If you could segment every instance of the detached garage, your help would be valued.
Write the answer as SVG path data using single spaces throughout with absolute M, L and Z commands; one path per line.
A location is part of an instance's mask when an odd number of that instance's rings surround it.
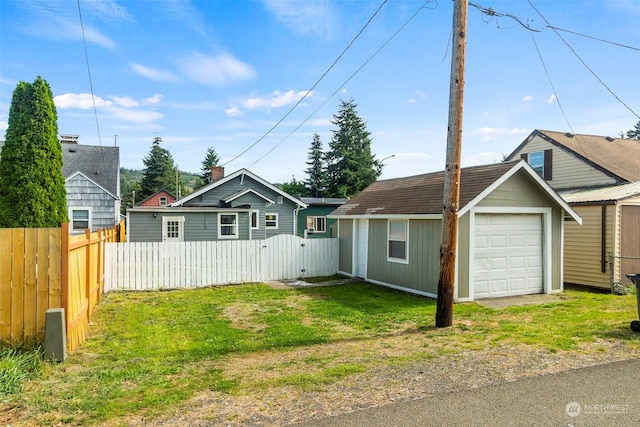
M 563 236 L 565 219 L 581 224 L 581 219 L 565 201 L 524 161 L 463 168 L 461 174 L 455 301 L 471 301 L 475 299 L 541 293 L 561 292 L 563 288 Z M 370 282 L 436 298 L 438 285 L 444 172 L 438 172 L 403 178 L 377 181 L 333 212 L 329 217 L 337 219 L 333 234 L 339 238 L 340 251 L 339 268 L 341 273 L 365 279 Z

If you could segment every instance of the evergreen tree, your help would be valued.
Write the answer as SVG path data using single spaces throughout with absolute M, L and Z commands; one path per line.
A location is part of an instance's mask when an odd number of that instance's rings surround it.
M 309 190 L 304 182 L 296 180 L 293 176 L 291 182 L 286 182 L 278 186 L 283 191 L 295 197 L 305 197 L 309 196 Z
M 219 159 L 218 155 L 213 147 L 208 147 L 204 160 L 201 163 L 201 177 L 204 182 L 203 186 L 211 183 L 211 168 L 218 166 Z
M 640 140 L 640 121 L 638 121 L 634 127 L 635 128 L 628 131 L 627 130 L 626 136 L 627 138 L 632 139 Z
M 5 142 L 0 159 L 0 227 L 24 227 L 35 228 L 58 227 L 68 220 L 65 183 L 62 173 L 63 158 L 61 145 L 58 138 L 57 114 L 51 89 L 47 82 L 39 76 L 32 84 L 21 81 L 14 90 L 9 115 Z
M 322 149 L 322 143 L 319 135 L 315 132 L 309 152 L 309 161 L 305 162 L 309 166 L 305 171 L 309 177 L 305 182 L 311 196 L 312 197 L 323 197 L 326 187 L 326 172 L 324 159 L 324 155 Z
M 169 191 L 174 192 L 176 188 L 176 171 L 173 158 L 167 149 L 159 147 L 162 140 L 159 136 L 153 140 L 151 149 L 149 153 L 143 160 L 145 167 L 142 180 L 140 186 L 140 195 L 136 194 L 136 200 L 142 200 L 162 189 Z
M 366 123 L 357 115 L 356 106 L 353 100 L 345 101 L 341 100 L 339 112 L 333 116 L 332 124 L 337 125 L 337 130 L 332 131 L 333 137 L 329 144 L 329 150 L 326 155 L 327 167 L 327 196 L 342 198 L 351 197 L 371 184 L 381 175 L 382 166 L 371 152 L 371 143 L 370 134 L 366 129 Z

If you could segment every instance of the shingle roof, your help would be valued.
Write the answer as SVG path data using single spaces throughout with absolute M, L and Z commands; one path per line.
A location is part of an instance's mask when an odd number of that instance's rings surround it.
M 385 215 L 408 214 L 441 214 L 443 209 L 444 171 L 401 178 L 377 181 L 336 209 L 331 215 Z M 518 161 L 471 167 L 461 169 L 461 180 L 459 205 L 461 209 L 518 163 Z
M 555 145 L 568 150 L 597 168 L 615 175 L 627 182 L 640 181 L 640 140 L 616 138 L 594 135 L 575 134 L 544 130 L 536 130 L 516 149 L 512 155 L 517 151 L 536 134 Z
M 560 192 L 563 199 L 569 203 L 586 203 L 595 202 L 597 203 L 611 201 L 618 201 L 634 197 L 640 197 L 640 182 L 635 182 L 626 184 L 607 186 L 606 187 L 575 190 Z
M 114 195 L 119 196 L 118 190 L 119 186 L 119 147 L 94 146 L 68 143 L 62 143 L 63 165 L 62 172 L 64 177 L 67 178 L 76 172 L 80 172 L 87 177 Z

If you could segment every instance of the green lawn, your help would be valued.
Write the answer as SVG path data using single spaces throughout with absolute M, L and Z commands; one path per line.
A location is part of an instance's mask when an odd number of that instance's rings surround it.
M 276 290 L 261 284 L 218 287 L 196 290 L 107 294 L 96 312 L 88 340 L 61 365 L 45 363 L 37 380 L 27 380 L 24 391 L 0 394 L 0 413 L 4 403 L 39 425 L 66 423 L 89 425 L 109 421 L 116 423 L 128 415 L 154 417 L 169 411 L 201 391 L 211 390 L 234 394 L 267 387 L 291 386 L 307 388 L 316 387 L 383 364 L 399 364 L 493 346 L 533 346 L 551 351 L 584 351 L 585 344 L 614 340 L 634 351 L 640 349 L 640 336 L 629 331 L 629 322 L 637 317 L 635 295 L 618 296 L 580 291 L 567 291 L 554 303 L 494 310 L 472 303 L 454 305 L 454 327 L 442 329 L 434 328 L 435 301 L 365 283 L 352 283 L 347 285 L 286 290 Z M 228 373 L 224 368 L 254 357 L 304 351 L 304 355 L 285 363 L 274 363 L 264 368 L 265 377 L 249 380 Z M 379 358 L 371 343 L 390 337 L 399 337 L 383 344 L 392 348 L 401 346 L 405 337 L 417 338 L 423 345 L 405 349 L 394 357 Z M 362 346 L 357 357 L 327 351 L 332 346 L 355 342 Z

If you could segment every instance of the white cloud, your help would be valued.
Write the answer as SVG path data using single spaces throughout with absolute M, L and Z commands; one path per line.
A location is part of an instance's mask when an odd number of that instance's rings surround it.
M 556 97 L 555 94 L 553 94 L 545 101 L 549 104 L 551 104 L 555 101 Z
M 149 68 L 137 63 L 130 64 L 130 66 L 133 71 L 138 74 L 153 81 L 157 81 L 176 82 L 180 80 L 176 75 L 172 73 L 167 71 Z
M 128 97 L 114 97 L 116 96 L 112 97 L 114 104 L 123 107 L 127 108 L 138 107 L 139 103 L 136 101 Z
M 8 126 L 8 122 L 4 120 L 0 120 L 0 130 L 1 132 L 5 132 L 7 130 Z
M 119 5 L 116 1 L 112 0 L 94 0 L 83 3 L 91 9 L 103 18 L 107 18 L 112 19 L 118 21 L 131 21 L 132 19 L 130 15 L 125 8 Z
M 66 93 L 66 94 L 55 96 L 54 101 L 57 109 L 72 109 L 74 108 L 87 110 L 94 108 L 94 101 L 91 94 L 87 93 L 74 94 L 72 93 Z M 112 106 L 114 102 L 95 96 L 95 105 L 97 108 L 108 107 Z
M 408 104 L 412 104 L 416 102 L 416 100 L 414 98 L 410 98 L 407 102 Z
M 156 105 L 160 103 L 164 97 L 164 95 L 160 94 L 155 94 L 151 97 L 145 98 L 141 102 L 145 105 Z
M 491 164 L 500 162 L 503 154 L 492 152 L 480 152 L 482 153 L 477 153 L 464 157 L 461 162 L 463 167 L 479 165 Z
M 117 108 L 110 109 L 110 113 L 116 118 L 135 123 L 150 123 L 160 119 L 164 117 L 164 115 L 160 113 L 153 111 L 149 111 L 133 109 Z
M 338 20 L 329 2 L 310 1 L 302 2 L 295 0 L 265 0 L 264 3 L 267 10 L 280 22 L 299 34 L 314 34 L 320 36 L 330 36 L 332 31 L 332 24 Z
M 533 100 L 533 96 L 529 95 L 525 96 L 524 95 L 523 100 L 524 102 L 528 102 L 532 100 Z
M 246 100 L 243 105 L 244 108 L 249 110 L 258 109 L 265 109 L 267 110 L 293 104 L 299 101 L 304 97 L 308 97 L 312 96 L 312 92 L 306 91 L 297 91 L 290 90 L 283 93 L 279 91 L 275 91 L 269 96 L 264 98 L 254 97 Z
M 184 74 L 193 80 L 199 83 L 208 86 L 217 87 L 226 86 L 241 81 L 253 79 L 256 75 L 255 70 L 248 64 L 242 62 L 230 54 L 224 53 L 214 56 L 209 56 L 198 53 L 194 53 L 182 59 L 179 64 Z
M 225 110 L 225 113 L 230 117 L 236 117 L 241 116 L 244 114 L 242 110 L 240 110 L 237 106 L 233 106 Z

